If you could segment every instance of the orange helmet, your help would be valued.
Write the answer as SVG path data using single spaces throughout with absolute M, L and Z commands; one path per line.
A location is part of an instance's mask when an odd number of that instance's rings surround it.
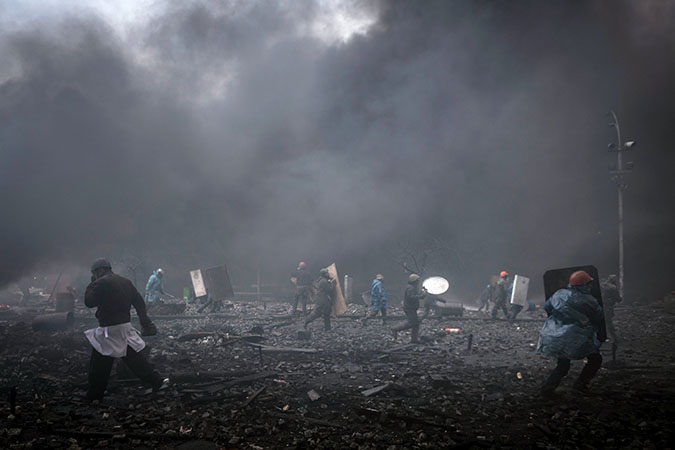
M 500 277 L 507 277 L 508 275 L 509 274 L 505 271 L 503 271 L 500 273 Z
M 569 283 L 570 286 L 579 286 L 587 284 L 594 280 L 587 272 L 583 271 L 576 271 L 570 276 Z
M 306 263 L 301 261 L 300 263 L 299 261 L 298 268 L 306 268 Z

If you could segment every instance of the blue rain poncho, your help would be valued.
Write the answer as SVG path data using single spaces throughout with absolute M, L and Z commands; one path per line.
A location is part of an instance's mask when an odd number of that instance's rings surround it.
M 537 348 L 537 352 L 547 356 L 575 360 L 579 360 L 599 350 L 600 344 L 597 335 L 598 330 L 603 320 L 603 311 L 595 298 L 590 295 L 590 288 L 583 286 L 568 286 L 567 288 L 556 291 L 546 303 L 544 307 L 549 316 L 542 328 Z
M 372 305 L 373 311 L 378 311 L 381 309 L 386 309 L 388 300 L 387 294 L 383 284 L 381 280 L 375 279 L 372 284 L 371 289 L 371 293 Z
M 162 278 L 158 277 L 157 271 L 153 271 L 153 274 L 150 276 L 146 285 L 146 289 L 145 298 L 146 302 L 151 304 L 156 302 L 160 299 L 160 294 L 164 293 L 163 288 L 162 282 Z

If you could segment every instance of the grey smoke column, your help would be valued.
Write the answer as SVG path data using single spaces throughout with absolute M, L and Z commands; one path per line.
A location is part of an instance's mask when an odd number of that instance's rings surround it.
M 661 249 L 675 247 L 670 231 L 675 220 L 666 205 L 673 196 L 673 181 L 664 168 L 675 161 L 664 149 L 673 138 L 670 123 L 653 117 L 672 117 L 673 42 L 672 29 L 673 8 L 665 7 L 656 13 L 642 2 L 614 2 L 610 10 L 601 2 L 570 3 L 528 2 L 386 2 L 362 4 L 378 16 L 367 32 L 344 43 L 325 42 L 308 32 L 321 12 L 317 2 L 255 2 L 237 5 L 195 1 L 162 4 L 150 22 L 123 37 L 101 18 L 84 15 L 28 24 L 22 29 L 1 32 L 0 57 L 7 62 L 0 79 L 0 200 L 7 218 L 0 223 L 1 282 L 6 282 L 44 261 L 67 259 L 79 261 L 133 250 L 159 265 L 175 264 L 174 272 L 227 259 L 233 270 L 262 264 L 263 272 L 285 278 L 288 266 L 306 258 L 318 266 L 336 260 L 345 272 L 368 279 L 375 272 L 401 273 L 380 252 L 408 236 L 438 236 L 452 243 L 464 263 L 449 275 L 454 286 L 475 295 L 488 275 L 504 268 L 536 278 L 548 268 L 590 261 L 607 273 L 615 270 L 614 212 L 604 157 L 593 150 L 608 139 L 595 125 L 598 115 L 613 106 L 646 148 L 626 200 L 642 208 L 626 219 L 626 237 L 633 243 L 626 256 L 655 294 L 667 288 L 674 255 Z M 630 57 L 639 71 L 622 63 Z

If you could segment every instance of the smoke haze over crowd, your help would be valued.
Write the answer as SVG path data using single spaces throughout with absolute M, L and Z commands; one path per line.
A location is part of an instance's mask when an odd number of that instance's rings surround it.
M 86 265 L 98 255 L 121 259 L 127 253 L 180 271 L 224 262 L 242 272 L 260 265 L 268 275 L 286 277 L 297 261 L 306 260 L 316 268 L 336 261 L 341 269 L 365 280 L 380 271 L 402 279 L 402 271 L 385 255 L 402 241 L 438 237 L 448 243 L 448 254 L 439 268 L 461 292 L 476 292 L 490 275 L 504 269 L 538 279 L 547 268 L 594 263 L 603 275 L 617 271 L 616 188 L 607 170 L 616 155 L 605 150 L 615 136 L 605 112 L 616 110 L 625 140 L 637 139 L 639 147 L 627 157 L 636 163 L 625 196 L 627 290 L 630 296 L 658 296 L 671 289 L 675 258 L 675 183 L 673 179 L 675 130 L 670 122 L 675 115 L 675 4 L 655 1 L 515 2 L 380 1 L 207 2 L 145 2 L 136 10 L 123 1 L 120 11 L 103 10 L 100 4 L 3 2 L 0 6 L 0 121 L 0 284 L 5 284 L 45 264 L 64 262 Z

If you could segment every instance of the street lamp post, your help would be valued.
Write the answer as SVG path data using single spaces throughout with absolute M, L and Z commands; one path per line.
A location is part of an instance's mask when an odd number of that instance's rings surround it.
M 632 172 L 633 162 L 626 162 L 625 167 L 623 161 L 623 151 L 630 150 L 636 146 L 636 142 L 632 141 L 622 142 L 620 128 L 618 119 L 614 111 L 611 111 L 607 114 L 612 116 L 613 122 L 608 125 L 616 128 L 617 140 L 616 144 L 610 143 L 608 147 L 610 151 L 616 151 L 617 155 L 617 163 L 615 168 L 610 168 L 610 173 L 618 188 L 618 210 L 619 252 L 619 295 L 622 300 L 624 297 L 624 264 L 623 209 L 623 192 L 628 186 L 625 181 L 624 175 Z

